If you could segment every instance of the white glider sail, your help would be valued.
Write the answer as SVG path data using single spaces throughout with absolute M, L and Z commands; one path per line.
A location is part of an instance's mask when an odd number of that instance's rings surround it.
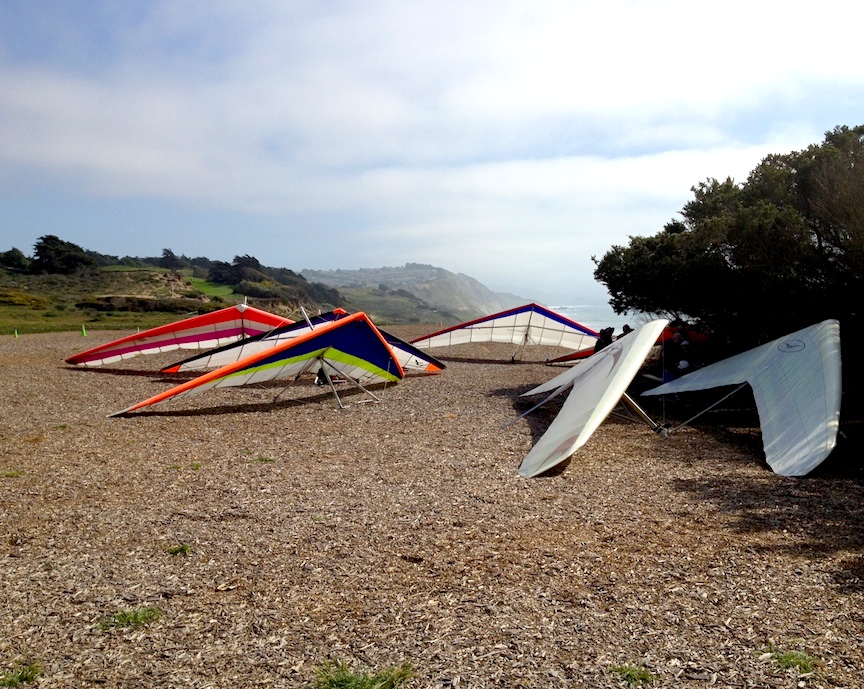
M 647 323 L 547 382 L 523 394 L 525 396 L 552 393 L 548 399 L 569 389 L 568 397 L 559 413 L 522 462 L 518 474 L 524 477 L 533 477 L 547 471 L 566 459 L 584 444 L 619 402 L 668 322 L 662 319 Z
M 414 346 L 423 349 L 480 342 L 510 343 L 518 345 L 541 345 L 556 346 L 577 351 L 592 350 L 599 336 L 596 332 L 551 310 L 534 303 L 525 305 L 456 325 L 411 341 Z
M 643 393 L 643 395 L 663 395 L 747 383 L 751 386 L 759 415 L 766 461 L 775 473 L 785 476 L 803 476 L 810 472 L 828 456 L 835 446 L 839 423 L 842 386 L 839 323 L 834 319 L 825 321 L 713 364 Z

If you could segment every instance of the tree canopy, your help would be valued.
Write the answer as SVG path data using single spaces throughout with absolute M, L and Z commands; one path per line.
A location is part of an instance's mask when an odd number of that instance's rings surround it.
M 627 246 L 614 246 L 596 263 L 594 277 L 608 288 L 613 309 L 619 313 L 633 311 L 695 321 L 705 329 L 732 337 L 741 350 L 828 318 L 840 319 L 843 338 L 859 335 L 860 321 L 857 306 L 864 281 L 864 127 L 839 126 L 826 134 L 823 143 L 784 155 L 768 155 L 749 175 L 745 183 L 707 179 L 691 189 L 695 197 L 653 237 L 631 236 Z
M 34 257 L 30 264 L 31 271 L 37 273 L 48 273 L 71 274 L 84 270 L 94 268 L 99 264 L 96 259 L 77 244 L 62 240 L 53 235 L 44 235 L 38 239 L 34 247 Z

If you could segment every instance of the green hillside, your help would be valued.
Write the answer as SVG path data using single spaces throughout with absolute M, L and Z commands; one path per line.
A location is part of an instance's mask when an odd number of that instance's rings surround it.
M 292 270 L 264 266 L 253 256 L 237 256 L 232 263 L 176 255 L 166 248 L 161 257 L 139 258 L 108 256 L 87 250 L 48 234 L 37 241 L 32 258 L 15 249 L 0 253 L 0 335 L 85 329 L 131 330 L 145 329 L 245 301 L 259 308 L 297 320 L 302 306 L 311 312 L 341 307 L 351 312 L 364 311 L 381 325 L 423 323 L 454 324 L 500 309 L 499 297 L 471 278 L 429 266 L 415 264 L 363 272 L 364 285 L 352 275 L 351 284 L 341 284 L 342 272 L 315 273 L 323 279 L 311 281 Z
M 158 268 L 141 268 L 131 269 L 101 268 L 96 270 L 69 275 L 55 274 L 29 274 L 0 269 L 0 334 L 29 333 L 85 329 L 125 330 L 139 328 L 144 329 L 176 320 L 186 314 L 211 311 L 243 300 L 229 290 L 210 288 L 210 295 L 205 287 L 169 270 Z

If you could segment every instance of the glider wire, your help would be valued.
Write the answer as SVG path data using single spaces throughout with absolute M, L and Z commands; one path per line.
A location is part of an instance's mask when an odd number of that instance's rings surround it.
M 301 376 L 308 372 L 314 364 L 317 359 L 310 359 L 307 363 L 294 377 L 292 382 L 297 382 Z M 273 402 L 275 403 L 287 389 L 288 389 L 289 385 L 287 385 L 282 388 L 274 398 Z
M 730 397 L 746 385 L 749 383 L 744 382 L 720 399 L 689 419 L 674 427 L 668 430 L 668 432 L 673 432 L 678 430 L 687 425 L 699 417 L 717 406 Z
M 571 388 L 573 385 L 563 385 L 558 388 L 551 394 L 545 398 L 540 402 L 501 427 L 501 430 L 505 429 L 546 403 L 566 390 Z

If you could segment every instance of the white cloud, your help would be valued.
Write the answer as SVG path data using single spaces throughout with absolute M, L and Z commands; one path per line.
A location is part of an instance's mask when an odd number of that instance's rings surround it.
M 270 246 L 278 226 L 297 235 L 290 249 L 270 254 L 266 262 L 299 261 L 310 268 L 339 266 L 309 264 L 303 237 L 325 226 L 338 245 L 326 253 L 331 261 L 428 262 L 476 276 L 518 276 L 524 285 L 557 284 L 591 272 L 590 259 L 633 234 L 655 233 L 690 197 L 689 187 L 708 177 L 743 179 L 764 155 L 805 147 L 861 111 L 864 76 L 857 67 L 857 32 L 864 10 L 829 0 L 816 11 L 779 2 L 747 3 L 737 0 L 718 6 L 633 0 L 626 2 L 332 3 L 144 3 L 145 15 L 105 8 L 78 24 L 73 19 L 39 24 L 43 43 L 62 54 L 18 60 L 13 48 L 0 49 L 0 196 L 13 188 L 25 198 L 32 179 L 34 199 L 50 189 L 89 202 L 177 204 L 193 219 L 197 208 L 215 246 L 236 243 L 238 217 L 244 220 L 244 247 Z M 88 217 L 79 217 L 62 228 L 45 228 L 61 235 L 78 227 L 88 247 L 100 250 L 98 234 L 88 234 Z M 23 22 L 19 31 L 35 31 L 33 22 Z M 239 246 L 227 254 L 255 252 Z

